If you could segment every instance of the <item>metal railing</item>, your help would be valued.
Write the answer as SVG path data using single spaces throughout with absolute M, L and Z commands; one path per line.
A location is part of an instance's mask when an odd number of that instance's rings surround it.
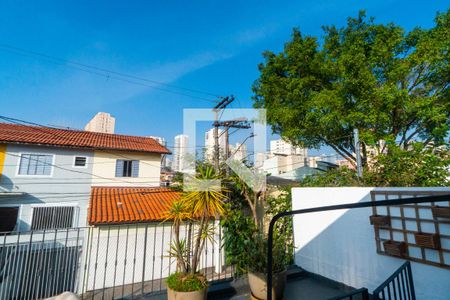
M 377 288 L 373 292 L 373 296 L 375 300 L 385 300 L 389 299 L 408 300 L 416 300 L 412 274 L 410 262 L 407 261 L 397 270 L 384 282 Z
M 166 288 L 164 279 L 171 273 L 176 271 L 176 259 L 168 254 L 172 237 L 171 223 L 140 223 L 138 224 L 116 225 L 35 231 L 0 234 L 0 299 L 40 299 L 50 297 L 68 291 L 76 293 L 83 299 L 129 299 L 163 292 Z M 201 258 L 200 268 L 205 274 L 210 282 L 232 278 L 233 269 L 226 266 L 221 244 L 222 230 L 216 222 L 214 238 L 206 242 Z M 186 223 L 180 231 L 186 238 L 189 231 Z
M 399 205 L 420 203 L 449 201 L 450 194 L 443 195 L 438 195 L 422 197 L 390 200 L 384 200 L 365 202 L 352 203 L 337 205 L 326 206 L 295 210 L 280 213 L 276 215 L 271 219 L 268 232 L 267 255 L 267 299 L 272 299 L 273 273 L 272 274 L 273 256 L 273 242 L 274 228 L 277 221 L 282 218 L 295 215 L 315 212 L 332 211 L 332 210 L 347 209 L 363 208 L 383 206 Z

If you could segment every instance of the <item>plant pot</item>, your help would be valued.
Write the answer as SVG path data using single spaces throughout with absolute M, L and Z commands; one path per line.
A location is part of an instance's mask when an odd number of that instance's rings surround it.
M 416 244 L 421 247 L 433 249 L 440 249 L 441 245 L 440 244 L 440 239 L 439 235 L 435 234 L 418 232 L 414 233 L 415 239 Z
M 205 288 L 201 290 L 189 292 L 183 292 L 175 291 L 167 287 L 167 292 L 168 300 L 203 300 L 207 299 L 207 288 Z
M 405 242 L 400 242 L 389 240 L 384 242 L 383 243 L 385 252 L 388 254 L 393 256 L 404 257 L 406 256 L 406 252 L 407 246 Z
M 450 207 L 444 206 L 432 206 L 432 209 L 433 217 L 448 218 L 450 218 Z
M 252 295 L 255 299 L 266 300 L 267 298 L 267 284 L 266 275 L 262 273 L 252 272 L 248 272 L 248 280 Z M 286 270 L 273 274 L 272 299 L 273 300 L 279 300 L 283 298 L 286 281 Z
M 389 216 L 379 215 L 371 215 L 370 218 L 370 224 L 379 227 L 389 227 L 390 225 L 390 218 Z

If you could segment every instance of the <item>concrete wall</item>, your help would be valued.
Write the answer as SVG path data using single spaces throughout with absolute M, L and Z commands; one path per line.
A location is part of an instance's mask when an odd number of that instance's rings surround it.
M 370 292 L 390 276 L 405 260 L 377 254 L 373 227 L 369 222 L 369 217 L 372 213 L 371 208 L 362 208 L 360 209 L 332 211 L 298 215 L 294 217 L 294 236 L 296 249 L 295 260 L 296 264 L 311 272 L 321 275 L 356 288 L 367 287 Z M 294 210 L 328 205 L 371 201 L 370 191 L 441 191 L 450 192 L 450 188 L 390 188 L 386 189 L 378 188 L 293 188 L 292 193 L 292 205 Z M 416 291 L 417 299 L 449 299 L 450 291 L 450 270 L 420 263 L 412 262 L 412 269 Z M 440 231 L 446 234 L 450 234 L 450 225 L 443 225 Z M 450 256 L 448 256 L 446 261 L 450 261 Z
M 72 205 L 77 207 L 74 223 L 74 227 L 81 226 L 86 226 L 87 213 L 91 184 L 91 178 L 93 158 L 93 152 L 88 150 L 53 147 L 7 144 L 3 168 L 0 180 L 0 186 L 8 190 L 25 193 L 21 196 L 2 196 L 0 199 L 0 206 L 20 206 L 18 225 L 18 230 L 24 231 L 29 229 L 31 222 L 32 208 L 36 206 L 49 205 Z M 50 154 L 54 155 L 54 159 L 53 164 L 52 171 L 50 176 L 18 175 L 18 170 L 21 153 L 29 153 Z M 75 156 L 83 156 L 87 157 L 87 165 L 83 168 L 73 166 Z
M 92 185 L 97 186 L 160 186 L 161 154 L 151 153 L 139 153 L 115 151 L 95 151 L 93 170 Z M 139 177 L 115 177 L 116 159 L 133 160 L 139 160 Z

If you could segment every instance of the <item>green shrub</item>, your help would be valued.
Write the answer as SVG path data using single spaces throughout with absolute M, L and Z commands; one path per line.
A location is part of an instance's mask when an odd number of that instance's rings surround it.
M 202 290 L 202 289 L 207 287 L 207 282 L 205 277 L 201 275 L 195 274 L 196 275 L 191 274 L 187 274 L 179 272 L 172 274 L 167 278 L 167 284 L 169 288 L 175 291 L 182 292 L 189 292 Z

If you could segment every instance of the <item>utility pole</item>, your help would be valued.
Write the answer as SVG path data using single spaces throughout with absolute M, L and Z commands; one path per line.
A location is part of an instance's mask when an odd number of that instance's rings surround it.
M 363 177 L 362 176 L 361 154 L 360 151 L 359 132 L 359 131 L 356 127 L 354 130 L 354 144 L 356 157 L 357 173 L 359 178 Z
M 223 134 L 225 134 L 225 155 L 224 160 L 228 159 L 230 155 L 229 150 L 229 129 L 231 128 L 244 129 L 250 129 L 251 127 L 250 123 L 248 122 L 246 118 L 240 118 L 232 120 L 224 121 L 219 122 L 219 121 L 215 122 L 215 128 L 222 127 L 224 127 L 224 130 Z M 226 171 L 228 174 L 228 167 Z
M 221 111 L 234 101 L 234 96 L 230 95 L 232 96 L 227 96 L 222 99 L 213 109 L 213 111 L 215 114 L 215 118 L 213 126 L 214 126 L 214 133 L 213 131 L 214 137 L 214 165 L 217 172 L 219 171 L 219 160 L 220 156 L 219 149 L 219 136 L 218 131 L 219 127 L 218 122 L 219 117 L 218 116 L 220 111 Z

